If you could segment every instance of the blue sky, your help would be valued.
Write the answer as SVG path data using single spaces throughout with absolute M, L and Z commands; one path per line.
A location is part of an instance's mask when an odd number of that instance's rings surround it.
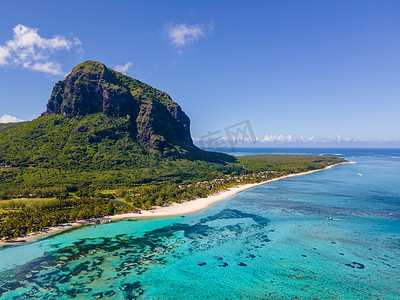
M 202 137 L 211 132 L 223 131 L 229 126 L 248 120 L 259 144 L 271 145 L 326 144 L 343 145 L 361 141 L 383 145 L 382 141 L 389 140 L 391 146 L 400 146 L 400 1 L 173 1 L 4 1 L 0 2 L 0 122 L 16 119 L 31 120 L 44 111 L 54 83 L 60 80 L 77 64 L 86 60 L 96 60 L 169 93 L 190 117 L 193 137 Z

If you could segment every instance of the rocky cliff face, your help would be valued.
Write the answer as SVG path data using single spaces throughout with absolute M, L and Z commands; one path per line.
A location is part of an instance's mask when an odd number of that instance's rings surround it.
M 59 82 L 54 86 L 53 91 L 47 105 L 47 109 L 42 115 L 60 114 L 70 118 L 79 118 L 90 114 L 101 113 L 114 117 L 124 117 L 130 120 L 133 135 L 153 149 L 165 152 L 177 146 L 189 151 L 198 150 L 193 144 L 190 133 L 190 120 L 177 103 L 172 100 L 169 95 L 146 84 L 115 71 L 98 62 L 88 61 L 77 66 L 66 76 L 65 80 Z

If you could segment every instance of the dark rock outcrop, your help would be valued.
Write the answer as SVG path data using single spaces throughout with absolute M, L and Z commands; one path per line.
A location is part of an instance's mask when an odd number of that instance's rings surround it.
M 193 145 L 190 133 L 190 120 L 177 103 L 172 100 L 168 94 L 123 74 L 115 71 L 98 62 L 87 61 L 73 68 L 64 80 L 56 83 L 47 105 L 47 110 L 42 115 L 60 114 L 70 118 L 79 118 L 90 114 L 101 113 L 114 117 L 127 117 L 130 121 L 133 135 L 151 148 L 165 153 L 179 146 L 186 151 L 195 152 L 201 151 Z

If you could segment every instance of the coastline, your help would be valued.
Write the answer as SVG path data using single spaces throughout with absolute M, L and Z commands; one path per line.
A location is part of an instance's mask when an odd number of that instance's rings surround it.
M 201 211 L 213 204 L 231 197 L 240 192 L 257 186 L 284 179 L 313 173 L 326 170 L 338 165 L 350 163 L 355 163 L 353 162 L 342 162 L 337 164 L 331 165 L 323 168 L 300 173 L 286 175 L 279 177 L 256 183 L 245 184 L 230 188 L 205 197 L 187 201 L 180 203 L 174 203 L 168 206 L 158 207 L 154 207 L 150 210 L 141 210 L 141 213 L 127 213 L 116 215 L 104 216 L 99 218 L 86 220 L 81 220 L 51 227 L 39 232 L 33 232 L 21 237 L 15 238 L 9 241 L 0 240 L 0 246 L 30 242 L 45 236 L 64 230 L 93 223 L 97 221 L 103 222 L 122 219 L 151 219 L 161 217 L 169 217 L 185 215 Z

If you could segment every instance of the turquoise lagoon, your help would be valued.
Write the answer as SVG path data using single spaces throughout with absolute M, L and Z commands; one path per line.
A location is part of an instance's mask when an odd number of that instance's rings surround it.
M 182 217 L 151 220 L 125 220 L 96 226 L 74 229 L 24 245 L 3 247 L 0 251 L 0 299 L 207 299 L 400 299 L 400 150 L 357 149 L 273 149 L 238 149 L 234 154 L 265 153 L 334 154 L 342 156 L 357 163 L 340 165 L 325 171 L 281 180 L 244 191 L 203 211 Z

